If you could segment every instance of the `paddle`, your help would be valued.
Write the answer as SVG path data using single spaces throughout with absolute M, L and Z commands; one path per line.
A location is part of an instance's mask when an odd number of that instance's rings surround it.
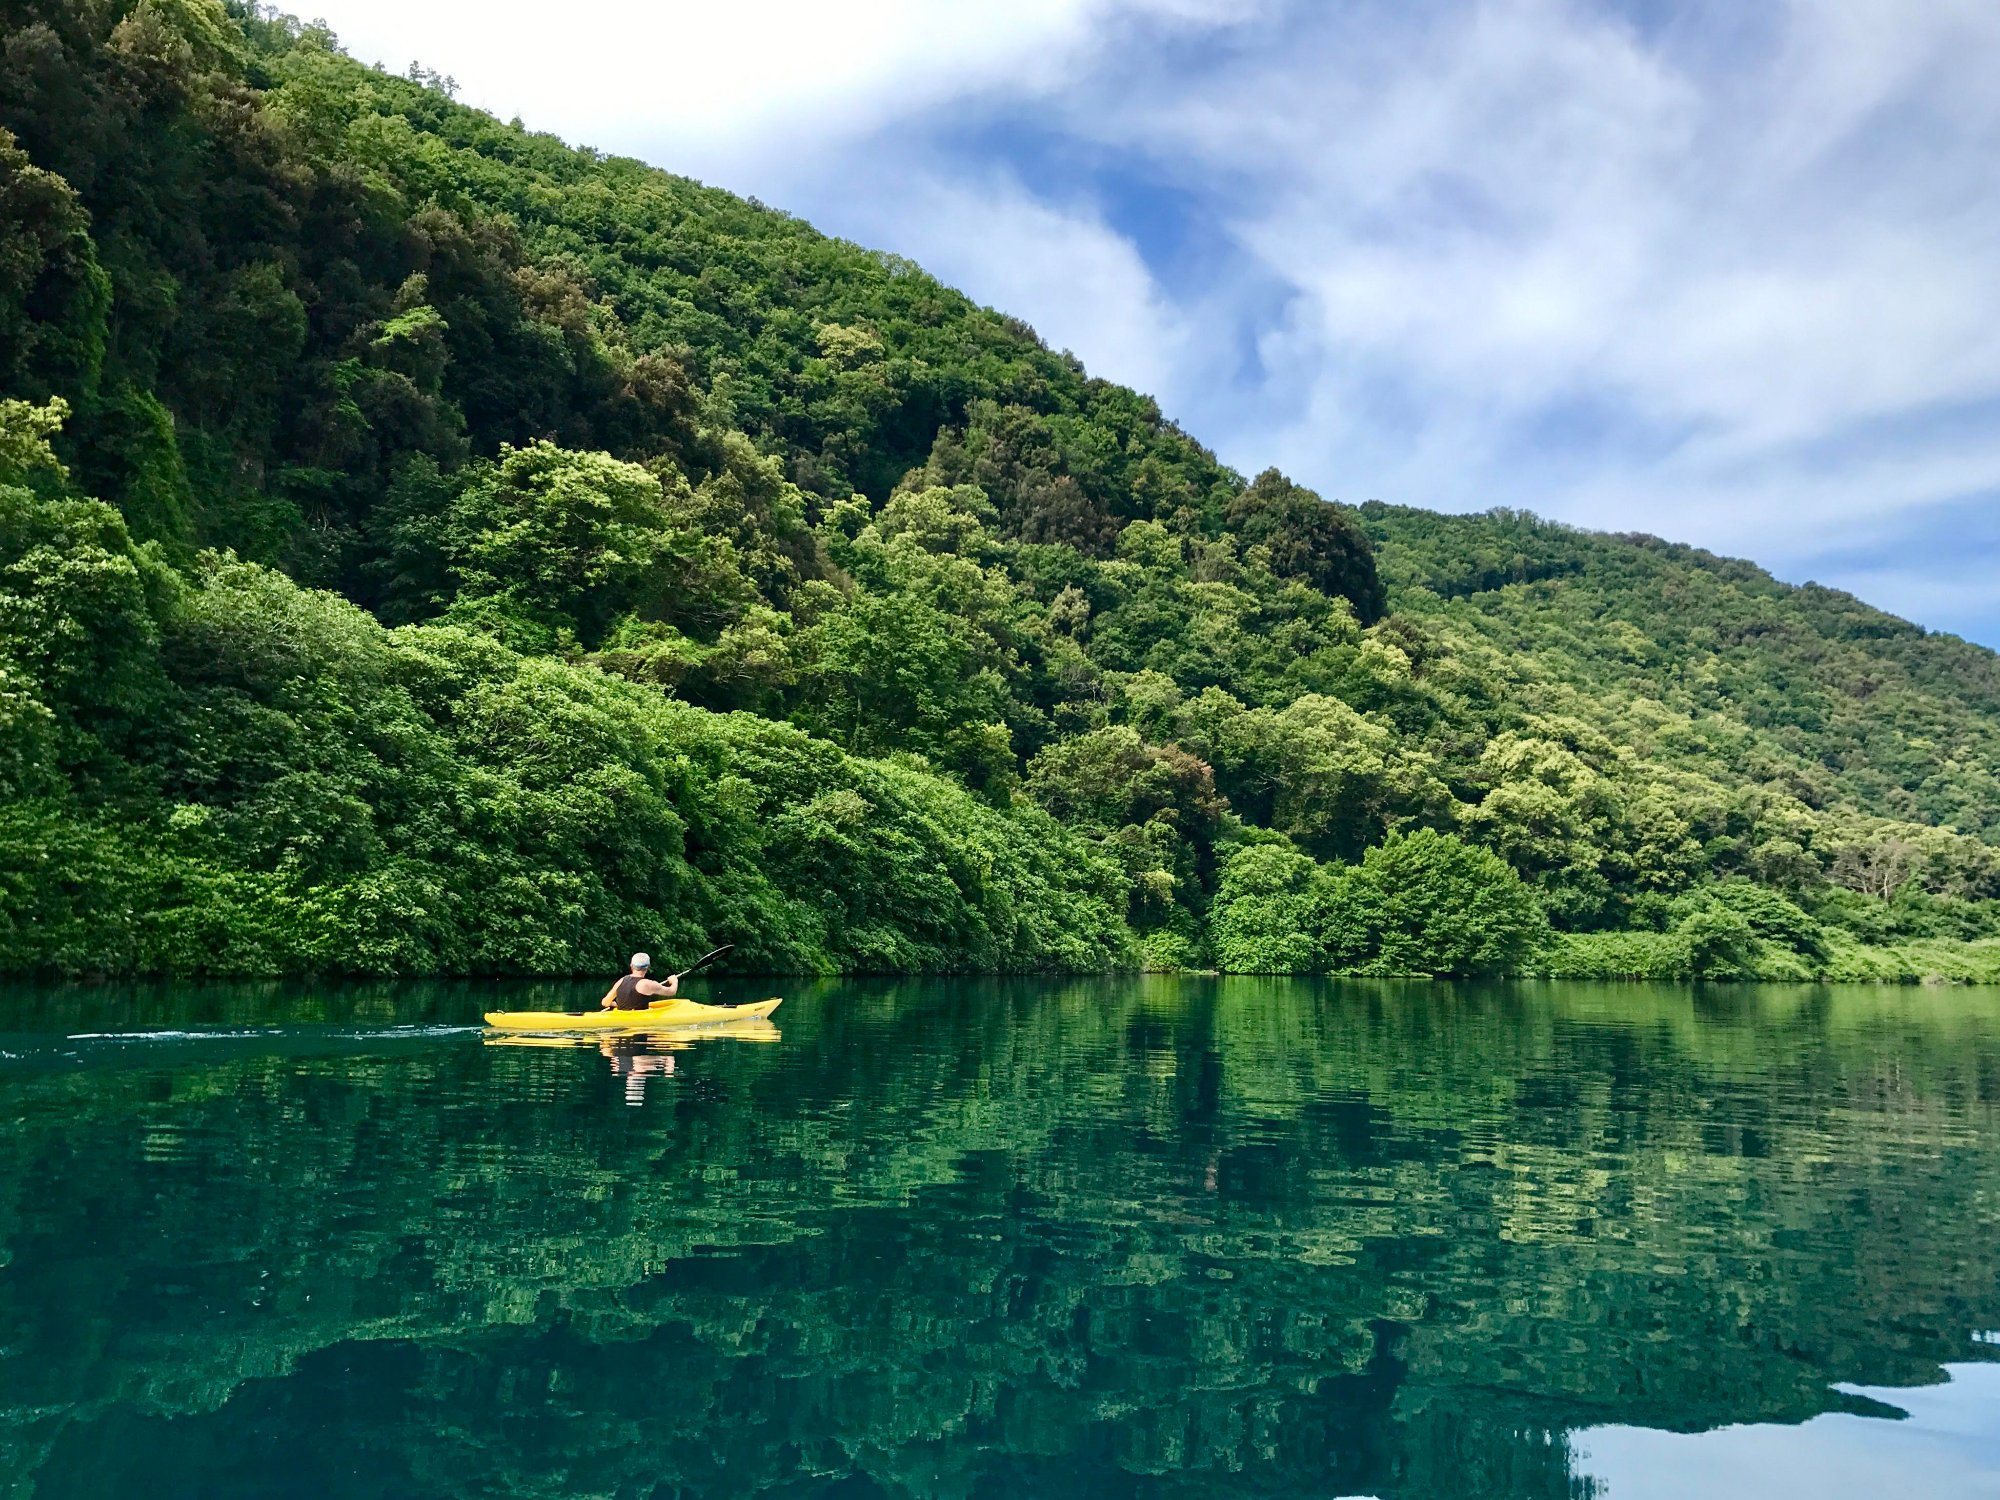
M 698 970 L 723 954 L 734 948 L 735 944 L 725 944 L 705 955 L 687 968 L 673 975 L 673 979 L 679 979 Z

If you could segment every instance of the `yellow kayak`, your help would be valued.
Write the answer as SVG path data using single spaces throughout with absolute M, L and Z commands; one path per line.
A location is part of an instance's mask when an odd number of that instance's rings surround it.
M 602 1010 L 579 1013 L 558 1011 L 490 1012 L 483 1017 L 489 1026 L 506 1031 L 549 1032 L 649 1031 L 710 1026 L 766 1018 L 782 1003 L 779 997 L 740 1005 L 710 1005 L 679 998 L 655 1002 L 645 1010 Z
M 720 1040 L 771 1043 L 780 1041 L 783 1033 L 768 1019 L 756 1018 L 693 1026 L 667 1027 L 654 1026 L 616 1030 L 601 1028 L 587 1034 L 572 1030 L 564 1032 L 492 1031 L 483 1038 L 484 1045 L 550 1049 L 609 1049 L 634 1045 L 643 1046 L 649 1054 L 691 1050 L 697 1046 Z

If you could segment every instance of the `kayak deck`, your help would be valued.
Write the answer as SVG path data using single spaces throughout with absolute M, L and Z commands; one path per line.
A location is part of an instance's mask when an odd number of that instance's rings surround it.
M 613 1031 L 646 1031 L 690 1027 L 703 1027 L 766 1018 L 782 1003 L 780 997 L 739 1005 L 713 1005 L 677 998 L 655 1002 L 645 1010 L 602 1010 L 579 1013 L 559 1011 L 488 1012 L 483 1016 L 488 1025 L 500 1030 L 539 1032 Z

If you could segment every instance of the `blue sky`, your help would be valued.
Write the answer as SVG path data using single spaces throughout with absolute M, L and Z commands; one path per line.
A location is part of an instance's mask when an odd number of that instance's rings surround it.
M 1075 351 L 1091 370 L 1151 391 L 1187 429 L 1245 472 L 1275 463 L 1329 497 L 1469 510 L 1505 504 L 1595 527 L 1654 532 L 1843 588 L 1924 624 L 2000 646 L 2000 89 L 2000 7 L 1989 0 L 1351 0 L 846 0 L 842 5 L 571 0 L 560 11 L 511 0 L 320 0 L 314 8 L 362 59 L 452 74 L 466 100 L 597 148 L 631 154 L 795 212 L 827 231 L 901 253 Z
M 1599 1480 L 1617 1500 L 1675 1500 L 1692 1495 L 1709 1500 L 1817 1500 L 1829 1496 L 1880 1496 L 1919 1492 L 1933 1500 L 1993 1496 L 2000 1471 L 2000 1435 L 1993 1432 L 1992 1413 L 2000 1397 L 2000 1367 L 1989 1363 L 1945 1366 L 1945 1383 L 1920 1387 L 1836 1387 L 1876 1407 L 1869 1415 L 1834 1411 L 1794 1424 L 1748 1423 L 1693 1434 L 1613 1426 L 1580 1430 L 1570 1439 L 1579 1471 Z M 1902 1415 L 1887 1421 L 1884 1406 Z

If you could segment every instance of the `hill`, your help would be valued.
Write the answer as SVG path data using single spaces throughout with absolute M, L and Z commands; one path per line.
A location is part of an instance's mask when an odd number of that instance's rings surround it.
M 4 0 L 0 94 L 0 898 L 0 968 L 572 972 L 630 948 L 738 940 L 745 965 L 805 969 L 1073 968 L 1125 963 L 1390 972 L 1983 975 L 2000 922 L 2000 668 L 1992 654 L 1691 549 L 1535 522 L 1330 504 L 1272 469 L 1246 481 L 1136 395 L 903 262 L 690 181 L 533 134 L 454 103 L 438 79 L 364 69 L 321 30 L 214 0 Z

